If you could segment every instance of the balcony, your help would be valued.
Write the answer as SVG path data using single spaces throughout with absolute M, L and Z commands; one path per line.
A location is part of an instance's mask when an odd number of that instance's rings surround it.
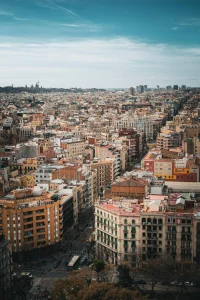
M 44 227 L 45 225 L 45 223 L 43 222 L 41 223 L 36 223 L 36 227 Z
M 33 237 L 28 237 L 30 238 L 25 238 L 24 241 L 24 243 L 28 243 L 33 242 Z
M 45 218 L 45 216 L 36 216 L 36 221 L 40 220 L 44 220 Z
M 30 212 L 24 212 L 23 215 L 24 217 L 28 216 L 32 216 L 33 212 L 32 211 Z
M 43 235 L 39 235 L 37 236 L 37 240 L 46 240 L 46 237 L 44 233 Z
M 31 217 L 29 218 L 24 218 L 24 224 L 33 222 L 33 218 Z
M 36 210 L 36 214 L 44 214 L 44 209 L 40 209 L 42 210 Z
M 42 229 L 37 229 L 36 234 L 45 233 L 45 229 L 44 228 Z
M 28 230 L 33 229 L 33 222 L 32 224 L 26 225 L 24 225 L 24 230 Z

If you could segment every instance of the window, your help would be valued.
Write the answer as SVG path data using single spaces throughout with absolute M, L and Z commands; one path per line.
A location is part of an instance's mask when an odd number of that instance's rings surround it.
M 127 219 L 124 219 L 124 224 L 127 224 Z M 125 227 L 126 227 L 126 226 L 125 225 Z

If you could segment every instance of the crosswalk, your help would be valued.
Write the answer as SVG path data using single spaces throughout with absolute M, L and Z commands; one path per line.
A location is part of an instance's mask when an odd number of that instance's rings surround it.
M 71 256 L 79 255 L 80 256 L 87 253 L 87 250 L 85 246 L 81 251 L 72 250 L 71 253 L 70 251 Z

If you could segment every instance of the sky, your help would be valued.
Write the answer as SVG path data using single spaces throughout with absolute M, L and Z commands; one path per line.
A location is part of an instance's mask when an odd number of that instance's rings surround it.
M 35 84 L 38 80 L 43 87 L 59 87 L 68 88 L 72 87 L 91 88 L 126 88 L 142 84 L 146 84 L 150 87 L 174 85 L 200 86 L 200 0 L 195 0 L 9 0 L 0 2 L 0 86 L 12 85 L 21 86 Z

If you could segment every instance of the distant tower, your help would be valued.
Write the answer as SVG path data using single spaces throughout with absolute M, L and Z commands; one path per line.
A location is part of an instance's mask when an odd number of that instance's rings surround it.
M 144 86 L 142 85 L 140 85 L 136 87 L 137 89 L 138 94 L 139 93 L 143 93 L 144 91 Z
M 144 85 L 144 91 L 147 91 L 147 85 Z
M 173 88 L 174 90 L 178 90 L 178 85 L 174 85 Z
M 40 84 L 39 80 L 38 80 L 35 86 L 35 88 L 39 88 L 39 82 Z
M 135 89 L 132 87 L 130 87 L 129 90 L 129 94 L 133 96 L 135 93 Z

